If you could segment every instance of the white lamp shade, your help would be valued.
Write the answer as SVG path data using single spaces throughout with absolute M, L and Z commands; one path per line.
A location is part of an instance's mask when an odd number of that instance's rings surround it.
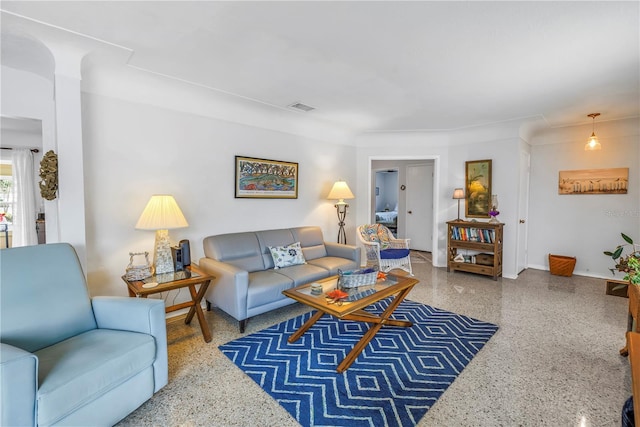
M 463 188 L 455 188 L 454 191 L 452 198 L 455 199 L 464 199 L 464 192 Z
M 188 224 L 181 210 L 172 195 L 153 195 L 147 204 L 138 221 L 134 228 L 144 230 L 164 230 L 188 227 Z
M 330 199 L 337 199 L 342 200 L 347 199 L 351 199 L 355 198 L 354 194 L 353 194 L 345 181 L 336 181 L 333 186 L 327 198 Z

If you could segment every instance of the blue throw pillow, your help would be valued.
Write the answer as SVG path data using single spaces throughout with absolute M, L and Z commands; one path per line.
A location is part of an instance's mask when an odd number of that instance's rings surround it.
M 274 263 L 274 269 L 277 269 L 294 265 L 307 264 L 303 254 L 300 242 L 297 242 L 287 246 L 273 247 L 269 247 Z

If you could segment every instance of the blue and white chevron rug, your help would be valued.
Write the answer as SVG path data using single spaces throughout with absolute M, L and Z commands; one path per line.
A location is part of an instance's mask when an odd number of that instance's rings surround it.
M 303 426 L 415 426 L 476 354 L 498 329 L 496 325 L 406 300 L 394 312 L 393 318 L 413 321 L 414 325 L 409 328 L 384 326 L 346 372 L 338 374 L 335 369 L 368 328 L 367 324 L 349 321 L 340 321 L 326 314 L 296 342 L 291 344 L 286 341 L 313 313 L 305 314 L 220 346 L 220 350 L 276 400 Z M 381 313 L 391 301 L 386 299 L 370 307 L 368 311 Z

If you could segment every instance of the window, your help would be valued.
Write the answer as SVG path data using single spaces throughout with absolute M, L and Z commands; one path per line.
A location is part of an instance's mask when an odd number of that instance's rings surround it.
M 12 227 L 12 223 L 14 211 L 13 184 L 11 161 L 3 160 L 0 163 L 0 248 L 11 247 L 10 231 Z
M 0 224 L 11 224 L 12 222 L 14 210 L 13 205 L 14 205 L 13 190 L 13 181 L 11 171 L 11 163 L 7 161 L 3 161 L 0 165 Z

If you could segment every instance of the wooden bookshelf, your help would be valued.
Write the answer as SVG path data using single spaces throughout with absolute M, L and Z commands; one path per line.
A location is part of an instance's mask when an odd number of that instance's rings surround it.
M 447 271 L 461 271 L 490 276 L 495 280 L 502 275 L 503 231 L 504 224 L 500 223 L 495 224 L 486 222 L 478 222 L 453 220 L 447 222 L 448 230 L 447 238 L 448 244 L 448 254 Z M 465 257 L 465 261 L 458 261 L 454 259 L 459 255 Z

